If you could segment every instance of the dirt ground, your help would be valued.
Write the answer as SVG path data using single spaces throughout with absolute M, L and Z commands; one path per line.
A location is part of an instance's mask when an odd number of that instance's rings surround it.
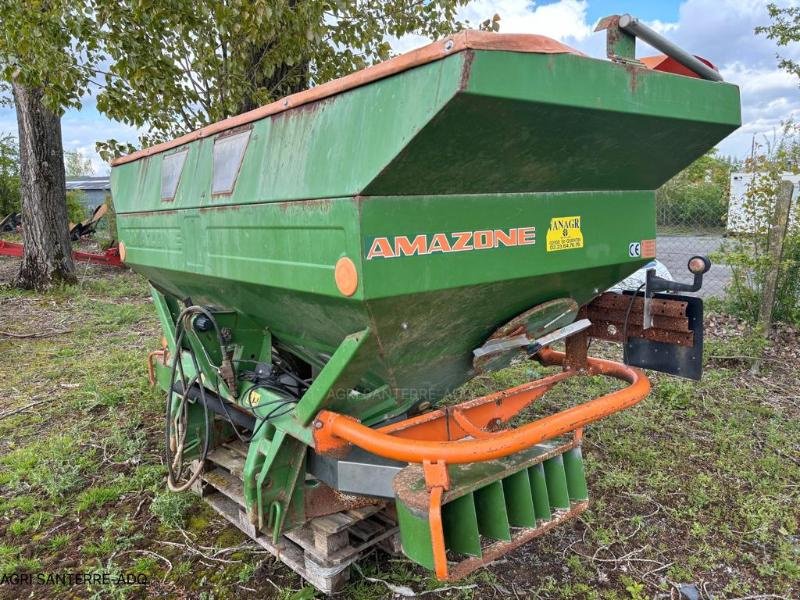
M 128 271 L 80 264 L 80 285 L 36 295 L 9 287 L 18 261 L 0 258 L 0 598 L 135 598 L 159 595 L 174 598 L 313 598 L 315 591 L 192 496 L 165 493 L 161 454 L 163 398 L 147 384 L 145 358 L 161 337 L 144 279 Z M 796 330 L 781 326 L 766 345 L 745 325 L 725 315 L 711 313 L 707 321 L 706 372 L 700 384 L 653 374 L 654 392 L 642 404 L 586 429 L 584 451 L 592 505 L 582 516 L 460 582 L 443 585 L 409 561 L 375 553 L 364 559 L 341 598 L 363 599 L 397 597 L 386 584 L 403 585 L 431 598 L 740 598 L 799 598 L 800 594 L 800 339 Z M 475 380 L 453 395 L 458 399 L 513 385 L 543 374 L 541 369 L 527 362 Z M 608 381 L 596 378 L 563 386 L 548 394 L 536 411 L 552 410 L 611 389 Z M 112 581 L 24 585 L 18 578 L 31 573 L 89 573 Z M 759 374 L 749 372 L 763 346 L 764 357 Z M 592 352 L 614 356 L 617 349 L 597 344 Z

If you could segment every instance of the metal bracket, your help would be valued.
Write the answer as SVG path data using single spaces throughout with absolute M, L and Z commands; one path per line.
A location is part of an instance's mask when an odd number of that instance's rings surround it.
M 296 418 L 299 423 L 305 426 L 309 425 L 317 413 L 324 408 L 336 389 L 343 389 L 348 388 L 348 383 L 354 383 L 351 379 L 358 379 L 353 372 L 360 369 L 353 369 L 358 355 L 365 347 L 365 342 L 370 338 L 370 330 L 368 328 L 350 335 L 344 339 L 303 396 L 295 409 Z
M 664 292 L 696 292 L 701 289 L 703 281 L 703 275 L 711 269 L 711 262 L 707 257 L 700 255 L 695 255 L 688 262 L 687 269 L 694 275 L 692 284 L 682 283 L 658 277 L 654 268 L 648 269 L 646 275 L 643 315 L 643 329 L 650 329 L 653 325 L 653 317 L 651 307 L 651 301 L 655 293 Z
M 624 341 L 626 363 L 632 366 L 653 370 L 695 380 L 700 380 L 702 373 L 703 339 L 703 300 L 696 297 L 655 294 L 653 301 L 654 306 L 663 301 L 686 303 L 686 316 L 691 344 L 677 344 L 646 337 L 631 337 Z M 664 320 L 663 316 L 655 315 L 656 324 Z M 657 327 L 648 331 L 658 331 Z
M 641 62 L 635 59 L 635 41 L 637 37 L 654 47 L 695 73 L 701 78 L 712 81 L 722 81 L 722 77 L 718 71 L 670 41 L 643 23 L 638 19 L 628 14 L 607 16 L 599 21 L 595 31 L 607 30 L 607 56 L 611 61 L 644 66 Z
M 326 456 L 309 450 L 307 461 L 307 468 L 309 472 L 332 488 L 342 493 L 394 498 L 392 483 L 394 477 L 408 464 L 377 456 L 353 446 L 344 456 Z
M 640 61 L 636 60 L 635 55 L 635 50 L 636 36 L 621 29 L 619 25 L 620 15 L 610 15 L 600 20 L 594 31 L 607 30 L 606 43 L 606 52 L 609 59 L 615 62 L 644 66 Z

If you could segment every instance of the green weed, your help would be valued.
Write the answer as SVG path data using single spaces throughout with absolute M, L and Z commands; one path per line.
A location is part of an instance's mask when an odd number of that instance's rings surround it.
M 125 487 L 119 484 L 110 486 L 102 486 L 90 488 L 80 493 L 77 498 L 76 505 L 76 511 L 81 512 L 94 508 L 116 500 L 125 492 Z
M 188 511 L 195 503 L 195 497 L 188 493 L 182 493 L 162 492 L 156 494 L 150 506 L 150 512 L 158 518 L 161 523 L 167 527 L 174 528 L 182 527 L 185 524 Z
M 51 552 L 55 553 L 67 547 L 72 539 L 71 535 L 67 533 L 59 533 L 55 534 L 47 540 L 48 547 Z

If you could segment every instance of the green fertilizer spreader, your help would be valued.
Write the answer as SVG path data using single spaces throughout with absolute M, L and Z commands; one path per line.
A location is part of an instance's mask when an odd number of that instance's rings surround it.
M 692 285 L 664 280 L 649 269 L 637 293 L 605 292 L 656 257 L 655 190 L 740 125 L 739 93 L 708 62 L 689 55 L 628 16 L 605 18 L 609 60 L 592 59 L 548 37 L 465 31 L 374 66 L 116 160 L 111 173 L 121 256 L 127 265 L 148 278 L 165 337 L 149 358 L 151 379 L 166 391 L 165 451 L 170 490 L 194 490 L 237 526 L 324 592 L 336 591 L 348 580 L 350 564 L 374 548 L 403 553 L 444 580 L 461 577 L 586 510 L 588 499 L 581 449 L 583 427 L 644 399 L 651 386 L 639 366 L 698 378 L 702 346 L 702 301 L 665 292 L 698 289 L 710 264 L 700 256 L 689 261 Z M 621 378 L 627 385 L 618 391 L 531 421 L 524 411 L 564 379 L 589 374 Z M 542 379 L 458 404 L 441 403 L 443 397 L 475 375 L 529 360 L 551 367 Z M 625 347 L 625 364 L 586 357 L 590 338 L 618 341 Z M 657 59 L 634 59 L 636 36 L 667 53 Z M 563 340 L 564 353 L 550 347 Z

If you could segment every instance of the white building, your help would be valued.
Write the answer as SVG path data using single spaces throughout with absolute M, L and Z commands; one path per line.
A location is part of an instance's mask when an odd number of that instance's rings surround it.
M 767 217 L 763 207 L 748 206 L 746 199 L 748 187 L 752 185 L 755 177 L 760 174 L 749 172 L 735 172 L 731 174 L 727 222 L 727 231 L 734 234 L 751 233 L 756 229 L 758 222 Z M 800 189 L 800 175 L 784 173 L 782 179 L 790 181 L 794 184 L 791 209 L 790 226 L 793 226 L 797 215 L 798 190 Z

